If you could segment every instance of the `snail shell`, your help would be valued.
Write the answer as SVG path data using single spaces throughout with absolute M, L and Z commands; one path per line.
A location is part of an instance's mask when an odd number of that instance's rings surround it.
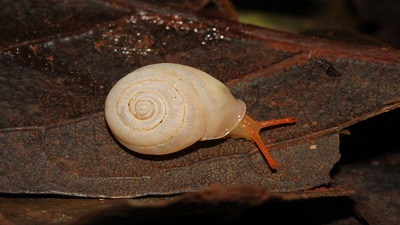
M 227 136 L 243 120 L 246 110 L 244 102 L 234 97 L 223 83 L 202 71 L 188 66 L 170 63 L 160 63 L 142 67 L 130 73 L 117 82 L 108 94 L 105 105 L 105 114 L 106 120 L 112 132 L 118 141 L 129 149 L 139 153 L 157 155 L 172 153 L 183 149 L 200 140 L 218 139 Z

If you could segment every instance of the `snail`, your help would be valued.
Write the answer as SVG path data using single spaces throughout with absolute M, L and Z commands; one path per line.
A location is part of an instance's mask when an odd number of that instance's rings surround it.
M 200 70 L 189 66 L 171 63 L 158 63 L 142 67 L 128 74 L 117 82 L 111 89 L 106 99 L 105 106 L 105 118 L 110 129 L 115 138 L 123 145 L 129 149 L 141 154 L 162 155 L 179 151 L 199 141 L 231 137 L 236 138 L 244 138 L 255 142 L 261 151 L 270 167 L 276 169 L 277 165 L 259 135 L 260 129 L 277 125 L 294 123 L 295 119 L 291 117 L 280 119 L 264 121 L 256 121 L 246 114 L 246 105 L 242 100 L 236 99 L 222 82 Z

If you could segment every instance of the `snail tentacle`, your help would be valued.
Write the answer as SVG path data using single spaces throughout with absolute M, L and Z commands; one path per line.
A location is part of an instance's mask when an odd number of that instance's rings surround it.
M 245 114 L 244 118 L 238 126 L 229 135 L 230 137 L 237 138 L 244 138 L 252 141 L 256 143 L 259 149 L 267 161 L 270 167 L 275 170 L 278 168 L 277 164 L 270 154 L 266 146 L 260 137 L 259 133 L 261 129 L 269 127 L 278 125 L 295 123 L 295 119 L 293 117 L 289 117 L 280 119 L 260 121 L 256 121 L 247 114 Z

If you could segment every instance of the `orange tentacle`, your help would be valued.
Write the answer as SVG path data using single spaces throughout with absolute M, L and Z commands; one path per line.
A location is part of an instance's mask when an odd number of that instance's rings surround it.
M 241 122 L 237 128 L 230 133 L 230 136 L 236 138 L 245 138 L 252 141 L 256 143 L 264 157 L 267 161 L 269 166 L 273 169 L 276 170 L 278 166 L 277 164 L 270 154 L 267 148 L 261 139 L 259 135 L 260 130 L 267 127 L 284 124 L 288 124 L 295 123 L 295 119 L 293 117 L 289 117 L 280 119 L 261 121 L 256 121 L 246 114 Z

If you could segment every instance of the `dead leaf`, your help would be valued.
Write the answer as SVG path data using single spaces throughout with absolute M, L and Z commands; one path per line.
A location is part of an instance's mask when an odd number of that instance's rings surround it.
M 30 21 L 17 16 L 14 20 L 26 34 L 20 37 L 18 32 L 11 32 L 2 41 L 3 47 L 0 53 L 0 102 L 1 106 L 0 117 L 0 193 L 40 193 L 92 197 L 122 198 L 155 195 L 166 195 L 199 190 L 209 186 L 250 185 L 276 192 L 308 190 L 331 182 L 330 171 L 340 158 L 338 132 L 349 125 L 399 107 L 400 93 L 400 59 L 398 50 L 353 45 L 270 30 L 223 19 L 217 20 L 171 7 L 160 7 L 140 1 L 120 1 L 107 4 L 102 1 L 72 1 L 64 4 L 55 0 L 54 4 L 40 2 L 36 5 L 11 3 L 1 15 L 5 18 L 17 13 L 35 12 L 38 16 Z M 158 157 L 135 154 L 119 145 L 108 130 L 103 117 L 104 100 L 112 85 L 128 72 L 145 65 L 158 62 L 174 62 L 197 67 L 225 82 L 235 96 L 246 103 L 250 115 L 259 120 L 294 116 L 297 120 L 297 124 L 263 131 L 262 138 L 272 149 L 271 153 L 279 165 L 278 172 L 271 171 L 255 145 L 247 141 L 234 139 L 199 142 L 179 153 Z M 322 59 L 338 73 L 334 77 L 317 62 Z M 2 32 L 6 33 L 12 28 L 5 26 Z M 44 5 L 53 9 L 42 12 Z
M 230 186 L 219 188 L 211 188 L 191 193 L 183 194 L 172 198 L 154 202 L 150 201 L 125 200 L 117 202 L 111 206 L 92 212 L 73 221 L 71 225 L 82 225 L 108 223 L 128 224 L 145 223 L 157 223 L 163 221 L 173 221 L 208 220 L 222 222 L 228 222 L 237 218 L 247 210 L 261 206 L 266 205 L 272 208 L 279 208 L 283 204 L 295 203 L 307 200 L 314 200 L 325 197 L 341 197 L 355 194 L 352 190 L 341 187 L 336 187 L 328 189 L 323 189 L 300 193 L 277 193 L 269 192 L 253 186 Z M 286 221 L 281 215 L 276 217 L 272 211 L 266 210 L 263 215 L 267 217 L 269 222 Z

